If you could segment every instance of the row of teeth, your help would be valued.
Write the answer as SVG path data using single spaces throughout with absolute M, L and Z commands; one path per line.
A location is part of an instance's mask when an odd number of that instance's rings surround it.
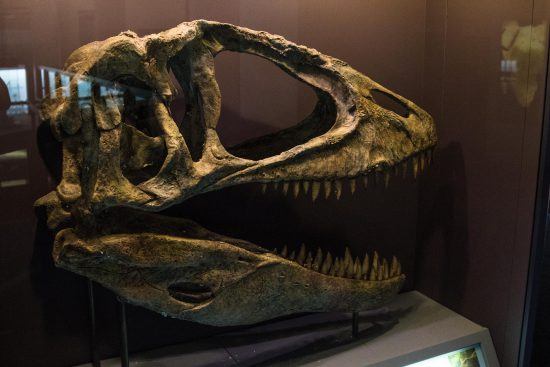
M 371 181 L 375 184 L 378 182 L 383 182 L 386 189 L 392 176 L 398 177 L 399 176 L 406 177 L 409 171 L 409 161 L 412 161 L 412 170 L 414 178 L 432 163 L 433 155 L 431 150 L 419 154 L 387 170 L 378 172 L 374 172 L 357 177 L 347 179 L 351 194 L 355 193 L 357 186 L 357 180 L 361 179 L 366 189 Z M 274 191 L 277 191 L 280 187 L 284 195 L 287 195 L 292 185 L 292 194 L 296 199 L 302 191 L 306 195 L 311 191 L 312 202 L 317 199 L 321 191 L 321 186 L 323 183 L 324 198 L 328 199 L 333 192 L 337 200 L 340 198 L 343 190 L 343 179 L 333 179 L 335 180 L 315 181 L 302 180 L 292 181 L 282 181 L 284 182 L 275 181 L 270 184 Z M 268 183 L 262 183 L 262 193 L 266 193 L 268 187 Z
M 333 258 L 329 251 L 324 257 L 322 250 L 319 247 L 314 257 L 310 250 L 308 253 L 306 247 L 303 243 L 297 255 L 292 251 L 289 256 L 286 244 L 279 253 L 275 248 L 274 253 L 279 256 L 295 262 L 304 267 L 321 273 L 327 275 L 344 278 L 361 280 L 379 281 L 389 279 L 401 275 L 401 265 L 394 255 L 390 265 L 385 258 L 380 259 L 378 253 L 374 251 L 371 262 L 368 252 L 362 261 L 357 257 L 353 260 L 350 249 L 346 246 L 344 257 L 339 257 Z

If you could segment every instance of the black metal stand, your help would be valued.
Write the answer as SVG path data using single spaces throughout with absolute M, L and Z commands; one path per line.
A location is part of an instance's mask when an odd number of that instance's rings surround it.
M 129 367 L 128 341 L 127 334 L 127 329 L 126 314 L 125 303 L 122 299 L 118 298 L 119 306 L 120 327 L 121 345 L 121 367 Z
M 89 306 L 90 328 L 90 349 L 92 365 L 94 367 L 101 367 L 101 364 L 98 351 L 96 328 L 95 308 L 94 295 L 93 282 L 89 279 L 87 280 L 88 286 Z
M 359 313 L 357 312 L 353 312 L 352 315 L 352 336 L 355 340 L 356 339 L 358 338 L 359 330 Z

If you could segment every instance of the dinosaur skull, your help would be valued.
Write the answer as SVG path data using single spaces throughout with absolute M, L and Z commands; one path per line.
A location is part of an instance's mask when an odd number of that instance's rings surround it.
M 379 259 L 377 254 L 354 260 L 348 249 L 339 259 L 321 250 L 309 255 L 304 247 L 292 253 L 285 247 L 279 253 L 245 241 L 215 234 L 186 219 L 169 218 L 155 213 L 198 194 L 246 183 L 272 184 L 296 192 L 302 190 L 316 199 L 320 192 L 339 196 L 342 190 L 341 179 L 350 177 L 353 191 L 356 179 L 378 179 L 398 169 L 420 170 L 428 162 L 437 138 L 431 116 L 410 101 L 381 86 L 339 60 L 290 42 L 279 36 L 226 24 L 200 20 L 181 24 L 170 30 L 141 38 L 130 32 L 80 47 L 67 60 L 66 71 L 72 75 L 71 82 L 43 103 L 43 118 L 50 123 L 53 133 L 63 144 L 63 177 L 56 190 L 38 200 L 37 205 L 46 207 L 49 227 L 58 229 L 53 254 L 56 265 L 88 277 L 113 290 L 128 301 L 174 317 L 214 325 L 248 324 L 296 312 L 368 310 L 382 305 L 398 292 L 404 280 L 398 260 Z M 215 79 L 213 57 L 223 50 L 251 53 L 271 61 L 292 76 L 311 86 L 318 96 L 318 102 L 312 113 L 296 126 L 225 149 L 215 132 L 221 105 L 220 92 Z M 184 121 L 179 124 L 174 121 L 167 107 L 174 89 L 170 81 L 170 69 L 184 90 L 187 106 Z M 404 117 L 377 104 L 373 96 L 374 91 L 385 95 L 404 107 L 407 112 Z M 79 85 L 91 79 L 91 98 L 79 98 Z M 150 113 L 138 123 L 130 117 L 145 103 Z M 136 97 L 138 88 L 150 91 L 147 96 Z

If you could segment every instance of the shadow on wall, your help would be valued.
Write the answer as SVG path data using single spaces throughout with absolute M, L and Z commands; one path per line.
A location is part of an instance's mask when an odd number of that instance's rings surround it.
M 415 289 L 428 294 L 447 306 L 455 309 L 460 307 L 464 292 L 469 264 L 468 245 L 467 202 L 466 180 L 464 160 L 460 143 L 452 142 L 445 147 L 437 149 L 432 167 L 428 174 L 421 176 L 419 188 L 419 196 L 416 257 L 415 262 Z
M 32 255 L 30 264 L 31 284 L 33 291 L 41 300 L 42 322 L 49 336 L 55 338 L 69 337 L 80 341 L 73 344 L 70 352 L 63 356 L 57 356 L 61 361 L 72 360 L 77 360 L 87 355 L 89 330 L 83 326 L 88 324 L 88 309 L 86 284 L 83 278 L 55 267 L 51 257 L 54 238 L 53 232 L 46 225 L 46 212 L 42 209 L 36 209 L 37 217 Z M 51 133 L 49 124 L 41 124 L 37 129 L 37 144 L 41 158 L 52 178 L 59 182 L 61 175 L 61 144 L 55 140 Z

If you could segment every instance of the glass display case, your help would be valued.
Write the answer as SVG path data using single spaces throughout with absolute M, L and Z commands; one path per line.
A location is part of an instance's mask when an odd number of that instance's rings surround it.
M 262 1 L 137 0 L 87 1 L 49 0 L 0 2 L 0 232 L 1 364 L 8 366 L 115 365 L 132 361 L 202 365 L 307 365 L 321 360 L 328 365 L 463 366 L 529 365 L 532 352 L 545 337 L 532 332 L 542 264 L 545 178 L 545 117 L 550 1 L 465 3 L 458 1 Z

